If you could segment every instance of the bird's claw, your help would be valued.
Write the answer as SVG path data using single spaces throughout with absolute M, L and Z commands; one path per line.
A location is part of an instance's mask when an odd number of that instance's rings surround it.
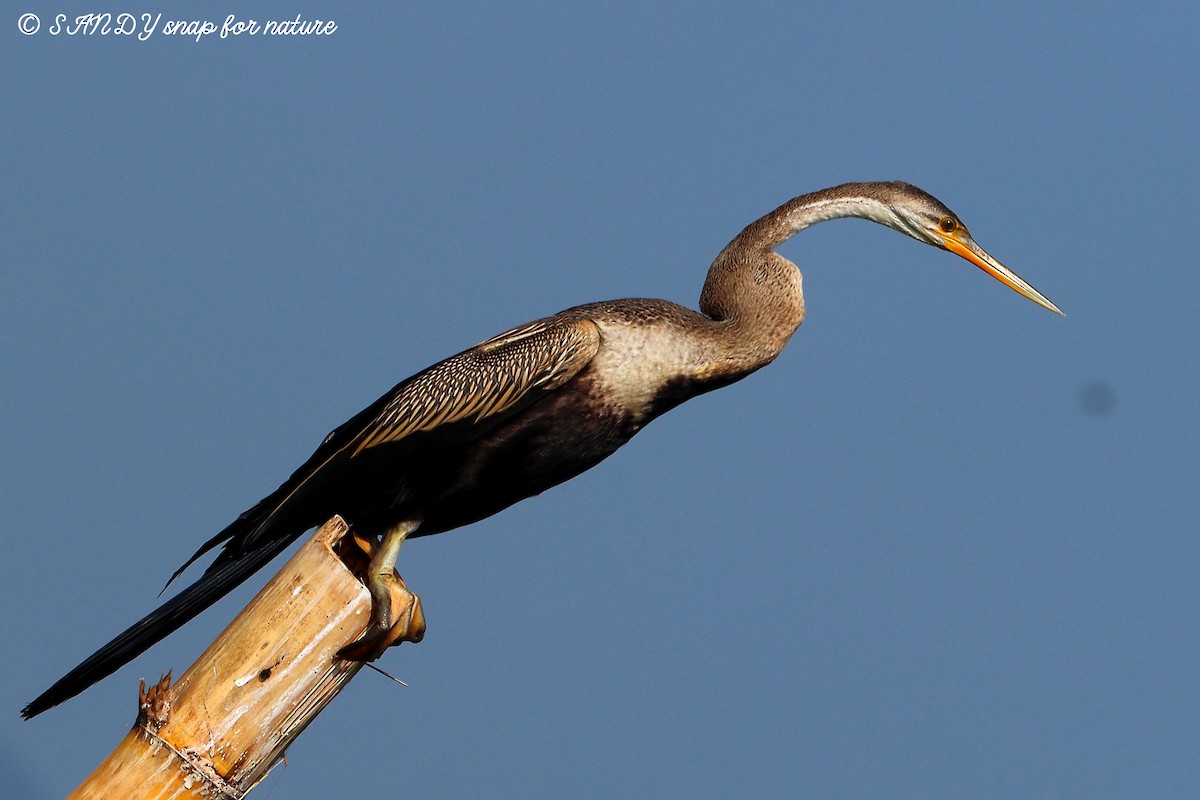
M 359 661 L 373 661 L 383 654 L 386 649 L 405 641 L 416 643 L 422 640 L 426 630 L 426 623 L 420 598 L 409 590 L 399 576 L 393 574 L 385 584 L 386 595 L 372 587 L 372 606 L 371 621 L 362 636 L 339 650 L 337 656 L 344 659 Z

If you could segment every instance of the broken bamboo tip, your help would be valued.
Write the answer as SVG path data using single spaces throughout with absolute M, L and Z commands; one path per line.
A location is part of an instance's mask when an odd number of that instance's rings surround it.
M 144 680 L 139 690 L 139 711 L 135 727 L 70 798 L 243 798 L 283 756 L 287 747 L 364 665 L 336 657 L 337 651 L 363 634 L 371 617 L 371 599 L 361 579 L 363 560 L 338 556 L 355 548 L 340 545 L 349 528 L 339 516 L 325 523 L 172 686 L 170 672 L 147 689 Z

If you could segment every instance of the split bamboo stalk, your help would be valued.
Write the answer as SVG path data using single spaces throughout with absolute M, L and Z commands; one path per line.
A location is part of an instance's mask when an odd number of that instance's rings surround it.
M 354 547 L 339 547 L 348 526 L 337 516 L 321 527 L 173 686 L 169 674 L 148 690 L 142 688 L 137 723 L 115 750 L 68 799 L 127 798 L 131 800 L 174 800 L 178 798 L 243 798 L 281 759 L 286 748 L 362 667 L 362 663 L 336 658 L 336 651 L 362 634 L 370 618 L 371 596 L 347 566 L 348 561 L 359 571 L 366 559 Z M 411 640 L 419 640 L 425 625 L 418 600 Z

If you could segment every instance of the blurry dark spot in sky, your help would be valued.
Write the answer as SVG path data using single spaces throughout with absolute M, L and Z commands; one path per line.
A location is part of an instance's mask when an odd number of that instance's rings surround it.
M 1093 381 L 1084 386 L 1079 395 L 1079 402 L 1085 413 L 1095 416 L 1102 416 L 1111 413 L 1115 406 L 1116 398 L 1114 390 L 1107 383 L 1100 381 Z

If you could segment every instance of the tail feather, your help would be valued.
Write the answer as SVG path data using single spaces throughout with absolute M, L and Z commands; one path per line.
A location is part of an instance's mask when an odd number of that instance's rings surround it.
M 199 579 L 95 652 L 22 709 L 21 716 L 28 719 L 77 695 L 123 666 L 202 612 L 243 582 L 302 535 L 329 515 L 321 513 L 320 505 L 313 507 L 311 492 L 321 484 L 311 480 L 332 457 L 321 449 L 274 492 L 244 512 L 227 527 L 204 543 L 168 580 L 167 586 L 198 559 L 218 546 L 224 546 Z
M 220 555 L 226 555 L 236 542 L 243 540 L 260 529 L 276 508 L 275 494 L 272 494 L 241 514 L 237 519 L 203 544 L 178 568 L 171 575 L 159 593 L 159 596 L 185 571 L 200 558 L 219 545 L 225 544 L 226 552 Z M 231 559 L 226 559 L 221 563 L 226 563 Z M 215 564 L 209 570 L 214 571 Z M 240 557 L 240 552 L 234 556 Z
M 98 650 L 22 709 L 21 716 L 28 719 L 75 696 L 123 666 L 206 609 L 245 580 L 277 555 L 299 536 L 301 532 L 267 541 L 257 548 L 206 572 L 201 578 Z

